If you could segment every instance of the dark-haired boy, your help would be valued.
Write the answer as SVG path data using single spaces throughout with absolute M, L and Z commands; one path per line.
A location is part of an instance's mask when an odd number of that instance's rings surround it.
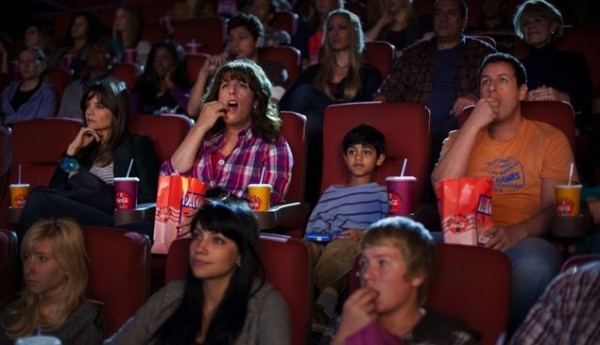
M 306 238 L 310 240 L 314 266 L 314 281 L 319 290 L 320 294 L 316 301 L 315 312 L 313 319 L 313 330 L 322 331 L 334 315 L 339 294 L 344 287 L 347 275 L 352 267 L 352 261 L 359 251 L 359 242 L 365 229 L 374 222 L 384 217 L 387 212 L 387 197 L 386 188 L 372 181 L 373 171 L 382 164 L 385 158 L 384 152 L 385 142 L 383 134 L 373 127 L 364 124 L 351 129 L 343 138 L 343 158 L 351 176 L 349 185 L 331 185 L 323 194 L 310 216 L 306 231 Z M 327 239 L 330 236 L 330 241 L 319 242 L 314 239 Z

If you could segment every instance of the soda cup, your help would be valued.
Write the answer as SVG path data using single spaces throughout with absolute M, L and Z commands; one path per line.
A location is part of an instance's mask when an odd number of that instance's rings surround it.
M 10 191 L 11 203 L 11 208 L 24 208 L 29 192 L 30 184 L 11 184 L 9 187 Z
M 414 190 L 417 178 L 413 176 L 390 176 L 385 179 L 386 182 L 388 198 L 388 214 L 406 216 L 410 215 L 413 211 Z
M 249 202 L 250 208 L 255 211 L 265 211 L 269 210 L 270 206 L 270 194 L 272 188 L 270 184 L 262 184 L 249 184 L 247 188 L 248 188 Z
M 139 178 L 135 177 L 121 177 L 119 178 L 114 178 L 115 200 L 115 208 L 119 210 L 137 209 L 138 188 L 139 182 Z
M 579 216 L 580 210 L 581 197 L 582 185 L 578 184 L 574 184 L 570 185 L 557 185 L 555 188 L 555 194 L 557 207 L 556 212 L 558 216 L 567 216 L 572 217 Z

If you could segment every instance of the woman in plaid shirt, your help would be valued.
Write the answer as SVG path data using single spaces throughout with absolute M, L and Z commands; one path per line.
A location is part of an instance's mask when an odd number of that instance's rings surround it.
M 235 60 L 225 64 L 218 69 L 205 97 L 202 110 L 195 124 L 169 161 L 162 164 L 161 175 L 183 175 L 199 178 L 205 183 L 207 188 L 223 187 L 237 197 L 247 198 L 246 185 L 259 182 L 272 184 L 271 203 L 276 204 L 284 201 L 291 177 L 293 158 L 287 141 L 280 135 L 281 123 L 276 107 L 271 100 L 271 84 L 261 67 L 249 60 Z

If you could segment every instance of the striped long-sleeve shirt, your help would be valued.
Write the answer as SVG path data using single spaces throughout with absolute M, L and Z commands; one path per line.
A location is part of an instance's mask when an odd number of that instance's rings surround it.
M 312 233 L 319 232 L 336 234 L 345 229 L 357 229 L 361 230 L 366 228 L 374 222 L 386 216 L 388 208 L 386 188 L 375 183 L 370 183 L 354 186 L 331 186 L 324 192 L 311 215 L 307 226 L 306 233 Z

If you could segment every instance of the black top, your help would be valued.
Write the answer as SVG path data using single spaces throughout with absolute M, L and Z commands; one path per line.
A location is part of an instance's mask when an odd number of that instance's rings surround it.
M 19 86 L 13 96 L 10 102 L 13 109 L 18 110 L 19 107 L 27 102 L 34 93 L 39 89 L 41 85 L 41 80 L 32 90 L 28 91 L 22 91 L 20 90 L 22 83 Z
M 526 69 L 528 78 L 527 85 L 530 90 L 544 86 L 554 88 L 569 95 L 571 99 L 571 103 L 575 111 L 585 114 L 589 114 L 591 110 L 592 88 L 592 83 L 585 59 L 582 54 L 573 52 L 559 50 L 552 43 L 538 49 L 530 47 L 528 56 L 521 60 Z
M 115 177 L 125 177 L 131 159 L 133 158 L 134 162 L 130 174 L 131 177 L 137 177 L 141 180 L 139 184 L 138 203 L 154 202 L 156 200 L 159 169 L 159 163 L 155 154 L 152 140 L 146 136 L 134 136 L 126 134 L 114 152 L 113 159 L 113 171 Z M 65 190 L 68 188 L 67 182 L 70 174 L 58 166 L 51 180 L 50 187 Z M 82 169 L 89 170 L 93 164 L 92 159 L 92 151 L 88 150 L 83 158 L 78 160 Z

